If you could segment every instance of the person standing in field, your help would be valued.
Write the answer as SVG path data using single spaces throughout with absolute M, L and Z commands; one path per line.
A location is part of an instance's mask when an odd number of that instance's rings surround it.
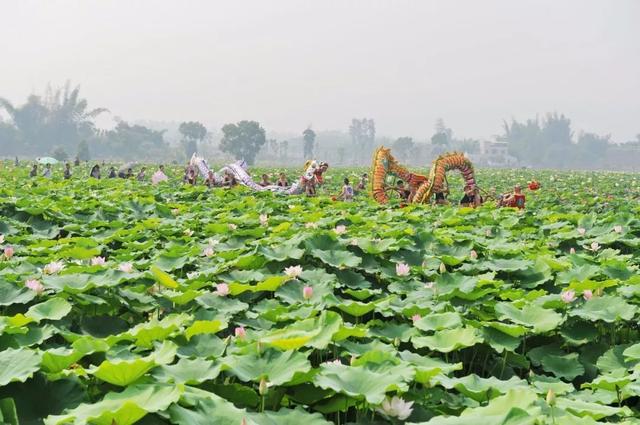
M 282 187 L 285 188 L 289 186 L 286 176 L 284 172 L 281 172 L 277 181 L 276 184 L 278 187 Z
M 353 188 L 350 184 L 349 178 L 345 178 L 343 182 L 344 182 L 344 185 L 340 194 L 337 198 L 347 202 L 353 200 L 354 192 Z
M 215 175 L 213 171 L 209 170 L 208 173 L 207 177 L 204 183 L 208 188 L 212 188 L 216 186 L 217 184 L 215 177 Z
M 101 177 L 100 172 L 100 168 L 99 164 L 97 164 L 92 167 L 90 174 L 90 176 L 96 179 L 100 179 Z
M 108 178 L 116 178 L 117 176 L 115 169 L 116 168 L 112 166 L 109 170 Z
M 38 169 L 37 164 L 34 164 L 29 174 L 30 177 L 36 177 L 38 172 Z
M 74 162 L 74 166 L 76 166 L 76 167 L 80 165 L 80 161 L 78 156 L 77 155 Z
M 19 161 L 17 156 L 16 155 L 14 165 L 15 167 L 19 167 Z
M 359 191 L 363 191 L 366 190 L 368 178 L 368 174 L 367 173 L 363 173 L 365 174 L 362 174 L 361 178 L 357 186 L 357 190 Z
M 137 175 L 136 179 L 141 182 L 144 181 L 145 177 L 145 172 L 146 168 L 144 167 L 142 167 L 140 171 Z
M 153 184 L 155 185 L 168 180 L 168 178 L 164 172 L 164 165 L 160 165 L 158 170 L 152 175 L 151 179 Z
M 266 174 L 262 174 L 262 179 L 259 183 L 260 186 L 265 187 L 271 185 L 271 183 L 268 178 L 268 175 Z
M 70 163 L 66 162 L 68 163 L 65 163 L 65 167 L 63 175 L 64 179 L 67 180 L 71 178 L 71 172 Z
M 49 178 L 53 177 L 52 176 L 52 173 L 51 164 L 47 163 L 44 171 L 42 177 Z

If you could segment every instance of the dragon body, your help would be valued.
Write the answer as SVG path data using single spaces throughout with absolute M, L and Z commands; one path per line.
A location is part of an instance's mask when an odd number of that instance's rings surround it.
M 388 202 L 386 179 L 387 175 L 393 175 L 404 180 L 409 186 L 413 196 L 411 202 L 416 203 L 428 203 L 433 193 L 443 192 L 447 172 L 456 169 L 460 171 L 465 181 L 465 185 L 474 187 L 476 184 L 473 165 L 462 153 L 456 152 L 442 154 L 433 161 L 429 174 L 426 176 L 412 172 L 398 163 L 396 159 L 391 155 L 389 148 L 381 147 L 374 152 L 372 171 L 372 195 L 376 201 L 383 204 Z
M 286 195 L 298 195 L 304 193 L 304 182 L 314 178 L 318 183 L 322 183 L 323 163 L 314 160 L 310 160 L 305 163 L 304 172 L 298 181 L 294 182 L 290 187 L 283 187 L 275 185 L 262 186 L 255 182 L 247 172 L 248 166 L 245 161 L 240 160 L 226 165 L 214 173 L 216 180 L 221 180 L 225 173 L 230 172 L 239 183 L 255 191 L 269 191 Z M 197 168 L 200 174 L 203 178 L 207 177 L 210 170 L 209 166 L 203 158 L 194 154 L 190 161 L 190 165 Z

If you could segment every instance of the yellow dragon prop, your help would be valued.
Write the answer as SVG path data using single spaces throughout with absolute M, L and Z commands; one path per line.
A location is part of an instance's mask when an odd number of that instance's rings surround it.
M 447 153 L 441 155 L 433 161 L 428 177 L 423 175 L 411 172 L 399 164 L 391 154 L 390 149 L 382 146 L 374 152 L 372 171 L 372 196 L 378 202 L 383 204 L 388 202 L 386 178 L 389 174 L 396 176 L 407 182 L 413 194 L 412 203 L 428 203 L 432 195 L 444 191 L 444 184 L 447 170 L 458 169 L 464 177 L 465 184 L 472 187 L 476 185 L 472 163 L 461 153 L 457 152 Z

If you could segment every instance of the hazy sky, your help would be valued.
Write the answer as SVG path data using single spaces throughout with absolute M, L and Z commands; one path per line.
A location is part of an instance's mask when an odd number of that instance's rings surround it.
M 61 85 L 68 79 L 81 86 L 92 107 L 103 106 L 127 120 L 199 120 L 216 126 L 242 119 L 258 119 L 267 130 L 299 132 L 311 123 L 314 129 L 346 129 L 352 117 L 374 117 L 380 135 L 430 137 L 437 117 L 442 117 L 459 137 L 490 137 L 500 131 L 502 120 L 514 117 L 521 120 L 550 111 L 563 112 L 573 120 L 575 129 L 611 133 L 616 141 L 630 140 L 640 131 L 640 1 L 636 0 L 388 0 L 258 0 L 244 1 L 92 0 L 60 1 L 0 0 L 0 95 L 20 104 L 30 92 L 42 92 L 47 83 Z

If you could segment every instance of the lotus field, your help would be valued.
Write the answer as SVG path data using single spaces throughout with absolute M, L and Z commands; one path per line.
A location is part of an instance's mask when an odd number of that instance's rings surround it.
M 25 177 L 29 171 L 3 162 L 0 179 L 0 424 L 176 424 L 293 425 L 350 424 L 509 425 L 540 424 L 640 424 L 640 277 L 638 273 L 640 236 L 638 176 L 630 174 L 538 171 L 478 170 L 479 185 L 504 191 L 535 177 L 543 186 L 536 192 L 526 191 L 526 210 L 497 209 L 492 201 L 479 208 L 377 205 L 364 193 L 349 203 L 331 201 L 345 176 L 355 180 L 363 169 L 330 168 L 318 198 L 255 193 L 241 187 L 230 189 L 183 186 L 176 168 L 170 181 L 159 185 L 119 179 L 87 180 L 88 169 L 75 168 L 72 180 L 64 181 L 58 168 L 51 179 Z M 452 201 L 461 197 L 461 182 L 451 175 Z M 301 172 L 291 169 L 290 179 Z

